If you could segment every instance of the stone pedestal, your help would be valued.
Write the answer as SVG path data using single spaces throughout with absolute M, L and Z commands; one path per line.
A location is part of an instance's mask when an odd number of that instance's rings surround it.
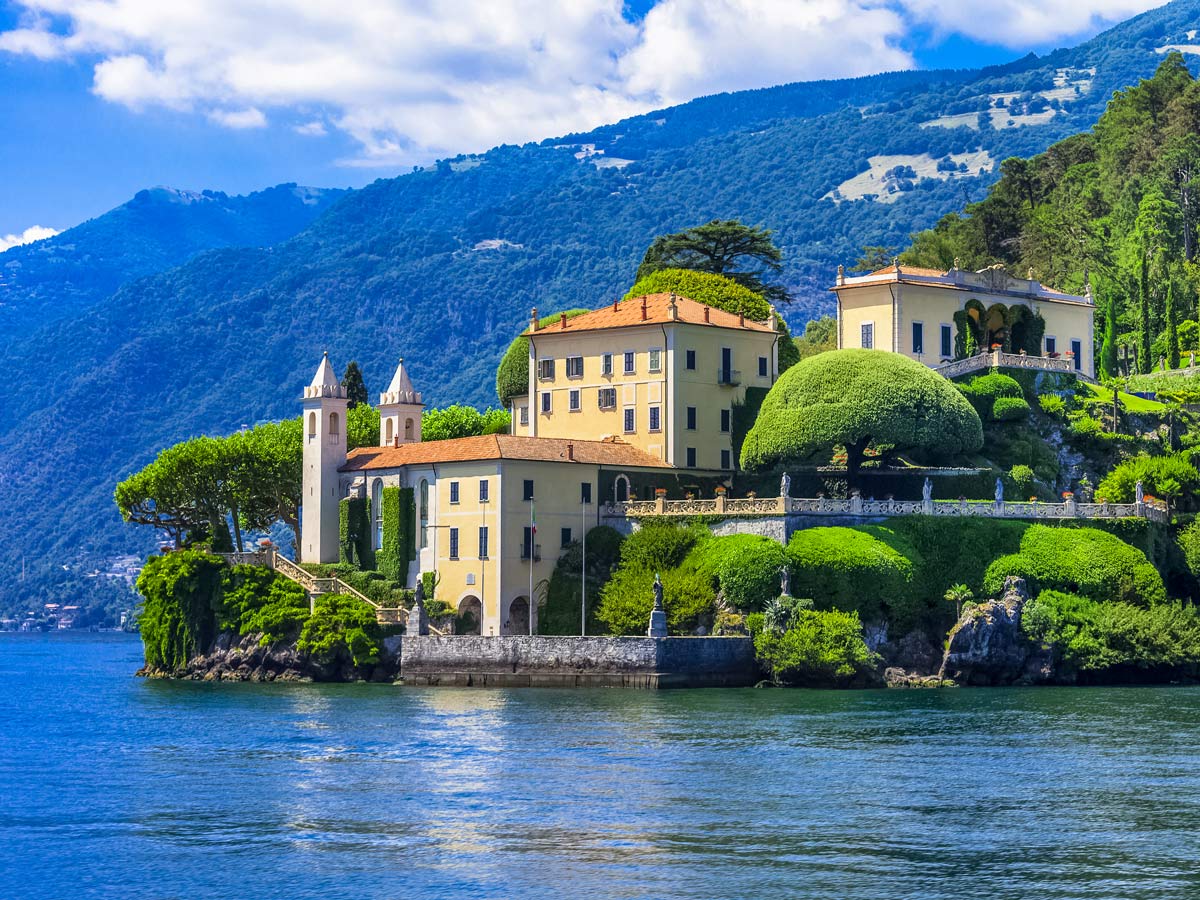
M 664 638 L 668 636 L 667 623 L 665 610 L 661 608 L 654 608 L 651 613 L 647 636 L 654 638 Z
M 406 625 L 406 633 L 410 635 L 429 635 L 429 619 L 423 603 L 423 597 L 418 596 L 408 614 Z

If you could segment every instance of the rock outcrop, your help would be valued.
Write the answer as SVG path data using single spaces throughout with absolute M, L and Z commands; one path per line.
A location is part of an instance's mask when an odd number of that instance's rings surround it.
M 1055 680 L 1052 650 L 1045 649 L 1029 639 L 1021 629 L 1021 615 L 1030 598 L 1024 579 L 1010 575 L 1005 581 L 1001 598 L 968 606 L 950 633 L 939 676 L 953 679 L 956 683 L 977 685 L 1030 684 Z
M 356 666 L 345 660 L 324 663 L 298 650 L 294 642 L 281 642 L 260 646 L 261 634 L 241 635 L 231 632 L 222 632 L 206 653 L 192 658 L 186 665 L 175 671 L 144 668 L 137 673 L 144 676 L 209 681 L 269 682 L 275 681 L 310 682 L 394 681 L 399 675 L 400 659 L 398 639 L 387 638 L 382 643 L 379 663 L 372 666 Z

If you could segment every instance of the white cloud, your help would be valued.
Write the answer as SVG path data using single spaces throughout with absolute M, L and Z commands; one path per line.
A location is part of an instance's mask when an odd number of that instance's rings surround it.
M 314 120 L 293 126 L 293 131 L 300 135 L 318 137 L 327 135 L 327 130 L 323 122 L 319 120 Z
M 662 0 L 637 24 L 623 18 L 624 0 L 458 0 L 454 5 L 417 0 L 281 0 L 268 5 L 226 0 L 15 0 L 23 12 L 18 29 L 0 33 L 0 52 L 80 60 L 94 65 L 93 91 L 104 99 L 136 109 L 155 106 L 194 111 L 227 128 L 264 127 L 269 114 L 302 134 L 319 135 L 329 126 L 355 138 L 361 149 L 351 165 L 397 165 L 580 130 L 708 93 L 810 79 L 845 77 L 912 66 L 904 41 L 914 22 L 1006 45 L 1054 40 L 1156 4 L 1140 0 Z M 310 120 L 314 109 L 322 110 L 322 120 Z
M 900 0 L 914 16 L 937 27 L 941 33 L 958 33 L 980 41 L 1016 48 L 1032 45 L 1041 45 L 1087 33 L 1165 4 L 1166 0 L 1041 0 L 1035 3 L 1028 0 L 990 0 L 986 3 L 957 0 Z
M 246 109 L 236 110 L 213 110 L 208 113 L 209 119 L 228 128 L 239 129 L 261 128 L 267 126 L 267 120 L 265 116 L 259 109 L 251 107 Z
M 28 228 L 19 234 L 0 235 L 0 253 L 15 247 L 52 237 L 60 233 L 59 231 L 48 227 L 35 225 Z

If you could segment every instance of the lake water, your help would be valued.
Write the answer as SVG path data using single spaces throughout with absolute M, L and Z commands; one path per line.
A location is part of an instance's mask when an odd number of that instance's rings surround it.
M 467 690 L 355 685 L 223 685 L 153 682 L 131 677 L 141 660 L 138 640 L 118 635 L 0 635 L 0 898 L 316 898 L 507 897 L 1164 898 L 1200 898 L 1200 688 L 1026 689 L 844 692 L 729 690 L 650 693 L 615 690 Z

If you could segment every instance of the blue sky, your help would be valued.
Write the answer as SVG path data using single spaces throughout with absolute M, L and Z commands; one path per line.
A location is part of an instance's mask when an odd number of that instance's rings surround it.
M 157 185 L 243 193 L 286 181 L 319 186 L 358 186 L 446 156 L 580 130 L 713 92 L 906 68 L 978 67 L 1079 42 L 1161 0 L 637 0 L 574 0 L 569 4 L 514 0 L 457 0 L 453 5 L 414 0 L 274 0 L 270 5 L 236 0 L 0 0 L 0 200 L 0 243 L 35 226 L 61 230 L 120 204 L 141 188 Z

